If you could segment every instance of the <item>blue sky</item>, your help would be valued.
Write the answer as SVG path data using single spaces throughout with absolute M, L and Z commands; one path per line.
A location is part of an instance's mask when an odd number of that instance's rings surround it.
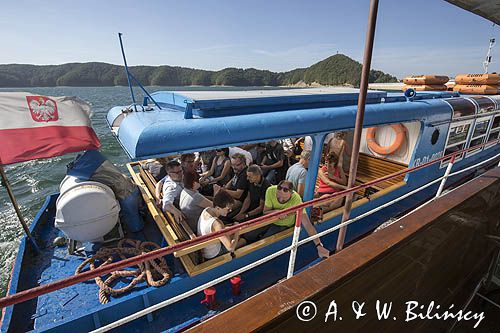
M 135 0 L 37 1 L 18 0 L 3 2 L 0 13 L 0 37 L 3 47 L 0 57 L 0 63 L 60 64 L 70 62 L 100 61 L 122 65 L 117 35 L 119 31 L 124 33 L 125 48 L 129 64 L 171 65 L 214 70 L 230 67 L 268 69 L 274 71 L 285 71 L 300 67 L 306 67 L 339 51 L 361 62 L 363 54 L 369 0 L 308 0 L 251 0 L 159 1 Z M 482 71 L 482 62 L 486 54 L 489 39 L 492 35 L 498 39 L 499 29 L 487 20 L 440 0 L 403 1 L 393 0 L 380 0 L 372 67 L 400 77 L 410 74 L 451 74 Z M 493 50 L 493 63 L 489 69 L 499 71 L 500 45 Z

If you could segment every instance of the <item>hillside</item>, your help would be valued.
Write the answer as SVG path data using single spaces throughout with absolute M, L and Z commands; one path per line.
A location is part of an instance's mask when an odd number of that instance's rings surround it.
M 347 84 L 359 87 L 361 64 L 342 54 L 337 54 L 321 61 L 307 68 L 301 68 L 286 72 L 277 73 L 265 70 L 228 68 L 218 71 L 210 71 L 180 67 L 164 66 L 130 66 L 131 73 L 144 85 L 167 86 L 185 86 L 194 85 L 209 86 L 214 85 L 237 86 L 279 86 L 303 83 L 307 84 L 316 83 L 323 85 L 340 85 Z M 114 86 L 127 85 L 127 81 L 123 66 L 114 65 L 105 63 L 92 62 L 90 63 L 71 63 L 60 65 L 46 65 L 42 66 L 19 64 L 0 65 L 0 87 L 84 86 Z M 373 69 L 370 73 L 370 82 L 397 82 L 396 77 Z

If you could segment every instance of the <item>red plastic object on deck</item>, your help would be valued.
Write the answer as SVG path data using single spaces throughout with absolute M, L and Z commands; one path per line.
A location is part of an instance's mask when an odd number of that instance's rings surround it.
M 232 294 L 235 296 L 239 295 L 241 292 L 241 285 L 242 281 L 240 276 L 239 275 L 230 279 Z
M 215 300 L 216 290 L 214 287 L 211 287 L 204 289 L 205 298 L 199 303 L 202 304 L 206 304 L 209 309 L 213 309 L 215 306 Z

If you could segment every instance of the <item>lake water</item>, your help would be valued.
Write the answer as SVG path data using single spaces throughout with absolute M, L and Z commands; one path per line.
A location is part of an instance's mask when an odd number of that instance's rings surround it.
M 101 152 L 125 173 L 125 165 L 129 160 L 109 130 L 105 118 L 108 110 L 113 106 L 131 104 L 131 99 L 128 87 L 45 87 L 43 88 L 0 88 L 0 91 L 24 91 L 36 94 L 51 96 L 77 96 L 91 104 L 93 113 L 92 118 L 92 125 L 101 142 Z M 7 176 L 11 184 L 23 215 L 30 224 L 44 201 L 46 196 L 57 191 L 60 181 L 64 178 L 67 165 L 77 154 L 70 154 L 64 156 L 16 164 L 5 167 Z M 0 223 L 1 227 L 0 238 L 0 297 L 5 294 L 9 280 L 12 267 L 23 232 L 7 193 L 6 188 L 0 185 Z M 149 93 L 160 90 L 240 90 L 244 88 L 218 87 L 146 87 Z M 142 101 L 143 96 L 141 91 L 135 87 L 136 101 Z M 246 90 L 264 89 L 261 87 L 247 87 Z

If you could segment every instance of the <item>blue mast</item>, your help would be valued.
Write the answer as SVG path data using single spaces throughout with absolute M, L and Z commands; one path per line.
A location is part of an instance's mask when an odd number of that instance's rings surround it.
M 134 111 L 137 112 L 136 102 L 135 97 L 133 91 L 132 85 L 130 79 L 130 75 L 126 59 L 123 46 L 122 39 L 122 33 L 119 32 L 118 34 L 121 48 L 121 50 L 124 62 L 125 70 L 127 75 L 127 79 L 131 95 L 134 107 Z

